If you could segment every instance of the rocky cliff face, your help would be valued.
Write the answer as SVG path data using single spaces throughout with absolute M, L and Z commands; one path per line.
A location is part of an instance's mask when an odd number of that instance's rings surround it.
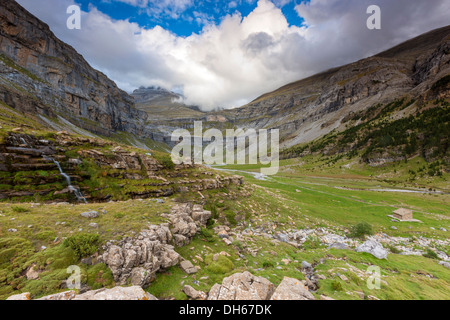
M 104 140 L 71 136 L 66 131 L 44 137 L 11 132 L 0 145 L 0 200 L 17 200 L 66 201 L 75 202 L 80 200 L 67 182 L 67 176 L 89 202 L 99 202 L 113 200 L 169 196 L 178 193 L 218 189 L 230 186 L 240 186 L 244 184 L 243 177 L 237 176 L 222 176 L 200 167 L 184 164 L 171 167 L 170 157 L 142 152 L 138 153 Z M 113 192 L 116 187 L 120 187 L 120 192 Z
M 147 114 L 134 108 L 133 98 L 119 88 L 102 73 L 90 67 L 83 57 L 70 46 L 59 40 L 51 31 L 47 25 L 32 15 L 14 1 L 1 1 L 0 6 L 0 101 L 22 112 L 53 118 L 59 115 L 74 124 L 97 134 L 108 135 L 116 131 L 125 131 L 137 135 L 145 135 L 144 123 L 147 118 Z
M 435 99 L 450 98 L 449 90 L 444 86 L 438 90 L 430 90 L 437 81 L 450 73 L 450 25 L 427 33 L 380 54 L 354 63 L 327 71 L 297 82 L 289 84 L 273 92 L 265 94 L 247 105 L 237 109 L 219 112 L 238 127 L 269 128 L 279 128 L 285 147 L 311 141 L 324 135 L 335 129 L 339 131 L 345 129 L 346 119 L 353 114 L 366 112 L 370 107 L 379 104 L 386 104 L 404 97 L 417 100 L 422 104 Z

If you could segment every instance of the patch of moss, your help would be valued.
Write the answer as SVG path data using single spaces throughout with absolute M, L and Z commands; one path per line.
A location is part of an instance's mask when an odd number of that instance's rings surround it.
M 114 280 L 113 275 L 110 269 L 103 263 L 100 263 L 95 265 L 88 268 L 87 271 L 87 283 L 89 287 L 93 290 L 99 289 L 103 287 L 110 287 L 114 285 Z
M 228 258 L 222 255 L 218 255 L 217 261 L 213 261 L 208 265 L 207 270 L 210 272 L 217 274 L 225 274 L 232 271 L 234 269 L 234 265 L 232 261 Z

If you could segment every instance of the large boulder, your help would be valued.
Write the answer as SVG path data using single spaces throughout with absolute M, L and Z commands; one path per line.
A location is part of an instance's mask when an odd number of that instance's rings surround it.
M 379 259 L 386 259 L 388 254 L 388 250 L 384 249 L 382 245 L 376 241 L 372 240 L 366 240 L 362 245 L 358 246 L 355 250 L 357 252 L 364 252 L 372 254 L 374 256 Z
M 43 298 L 36 299 L 39 300 L 58 301 L 63 300 L 70 300 L 74 299 L 76 295 L 75 291 L 65 291 L 65 292 L 54 294 L 42 297 Z
M 13 300 L 20 301 L 27 300 L 31 300 L 31 297 L 29 292 L 24 293 L 20 294 L 19 294 L 8 297 L 6 300 Z
M 39 300 L 55 301 L 62 300 L 68 301 L 69 300 L 158 300 L 154 296 L 144 291 L 141 287 L 137 286 L 130 287 L 115 287 L 111 289 L 102 288 L 98 290 L 88 291 L 77 296 L 75 291 L 67 291 L 42 297 Z M 31 300 L 30 293 L 23 293 L 23 294 L 11 296 L 6 300 Z
M 99 217 L 99 213 L 96 211 L 87 211 L 89 212 L 84 212 L 80 214 L 82 217 L 89 218 L 94 219 L 92 218 L 97 218 Z
M 131 287 L 117 287 L 110 289 L 101 289 L 87 292 L 83 294 L 75 296 L 72 300 L 157 300 L 154 296 L 144 291 L 141 287 L 137 286 L 133 286 Z
M 262 277 L 253 276 L 250 272 L 247 271 L 234 274 L 224 279 L 221 285 L 216 283 L 211 289 L 208 296 L 208 300 L 268 300 L 272 295 L 274 291 L 274 285 L 268 280 Z
M 190 298 L 196 300 L 205 300 L 207 296 L 205 292 L 199 291 L 195 289 L 192 286 L 186 285 L 183 288 L 183 292 Z
M 275 291 L 270 300 L 315 300 L 315 297 L 311 294 L 306 286 L 299 280 L 293 278 L 285 277 Z

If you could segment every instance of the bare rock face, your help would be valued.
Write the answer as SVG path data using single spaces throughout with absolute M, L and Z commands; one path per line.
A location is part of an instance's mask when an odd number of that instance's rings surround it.
M 315 300 L 315 297 L 311 294 L 306 286 L 300 281 L 293 278 L 285 277 L 275 291 L 270 300 Z
M 138 237 L 125 239 L 117 244 L 107 243 L 105 251 L 99 260 L 104 262 L 111 270 L 117 283 L 121 285 L 126 284 L 129 279 L 132 285 L 144 286 L 150 283 L 154 278 L 156 272 L 163 268 L 168 268 L 177 264 L 181 257 L 174 251 L 172 246 L 167 243 L 170 238 L 167 235 L 168 230 L 167 226 L 159 226 L 158 230 L 153 225 L 151 229 L 142 231 Z
M 225 278 L 221 284 L 215 284 L 211 289 L 208 295 L 208 300 L 315 300 L 315 298 L 306 286 L 299 280 L 292 278 L 285 277 L 278 287 L 275 289 L 274 285 L 268 280 L 262 277 L 258 277 L 253 275 L 247 271 L 241 273 L 237 273 Z M 191 290 L 186 291 L 191 292 Z
M 176 204 L 172 209 L 171 214 L 167 215 L 162 215 L 171 221 L 172 231 L 174 239 L 174 244 L 177 246 L 182 246 L 188 244 L 196 233 L 199 232 L 201 227 L 206 225 L 206 222 L 210 219 L 211 215 L 210 211 L 203 210 L 203 207 L 199 205 L 183 204 Z
M 144 291 L 141 287 L 137 286 L 133 286 L 131 287 L 117 287 L 110 289 L 101 289 L 87 292 L 83 294 L 75 296 L 72 300 L 158 300 L 154 296 Z
M 450 25 L 429 32 L 399 45 L 378 55 L 320 73 L 299 81 L 288 84 L 272 92 L 264 94 L 243 107 L 215 112 L 242 128 L 254 128 L 279 129 L 283 147 L 289 147 L 298 144 L 312 141 L 334 130 L 344 129 L 347 123 L 345 119 L 359 112 L 365 112 L 371 107 L 379 103 L 387 104 L 408 94 L 418 100 L 423 99 L 427 100 L 449 98 L 449 90 L 429 90 L 436 81 L 449 74 L 450 67 L 449 42 Z
M 102 288 L 97 290 L 89 291 L 79 295 L 77 295 L 75 291 L 67 291 L 51 295 L 45 296 L 41 298 L 35 300 L 56 301 L 81 300 L 158 300 L 154 296 L 144 291 L 141 287 L 137 286 L 132 286 L 130 287 L 115 287 L 111 289 Z M 31 300 L 30 293 L 27 292 L 9 297 L 7 300 Z
M 133 285 L 144 287 L 154 280 L 156 272 L 176 265 L 183 260 L 178 253 L 174 251 L 174 245 L 184 245 L 189 243 L 193 237 L 207 221 L 211 216 L 211 212 L 203 210 L 202 206 L 194 206 L 191 204 L 178 204 L 173 207 L 171 214 L 165 216 L 172 222 L 170 224 L 150 225 L 147 229 L 140 232 L 138 236 L 133 238 L 127 238 L 117 243 L 109 242 L 104 246 L 104 253 L 99 257 L 99 261 L 108 265 L 112 272 L 116 283 L 121 285 L 125 284 L 129 281 Z
M 221 285 L 216 283 L 211 289 L 209 293 L 208 300 L 268 300 L 272 295 L 274 291 L 274 285 L 268 280 L 262 277 L 253 276 L 250 272 L 247 271 L 234 274 L 224 279 Z
M 0 94 L 1 100 L 11 107 L 23 112 L 54 117 L 59 113 L 71 122 L 85 129 L 98 134 L 108 135 L 118 130 L 151 137 L 151 133 L 145 128 L 144 123 L 148 116 L 134 107 L 134 99 L 125 92 L 119 89 L 114 82 L 109 79 L 102 73 L 94 69 L 70 46 L 61 41 L 53 34 L 48 26 L 28 12 L 15 1 L 1 1 L 0 6 L 0 74 L 8 80 L 0 82 Z

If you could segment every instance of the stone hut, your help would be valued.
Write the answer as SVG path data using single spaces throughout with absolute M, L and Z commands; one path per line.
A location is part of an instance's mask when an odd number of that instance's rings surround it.
M 394 218 L 396 218 L 400 220 L 412 220 L 413 218 L 413 211 L 408 209 L 402 208 L 395 210 L 393 213 Z

